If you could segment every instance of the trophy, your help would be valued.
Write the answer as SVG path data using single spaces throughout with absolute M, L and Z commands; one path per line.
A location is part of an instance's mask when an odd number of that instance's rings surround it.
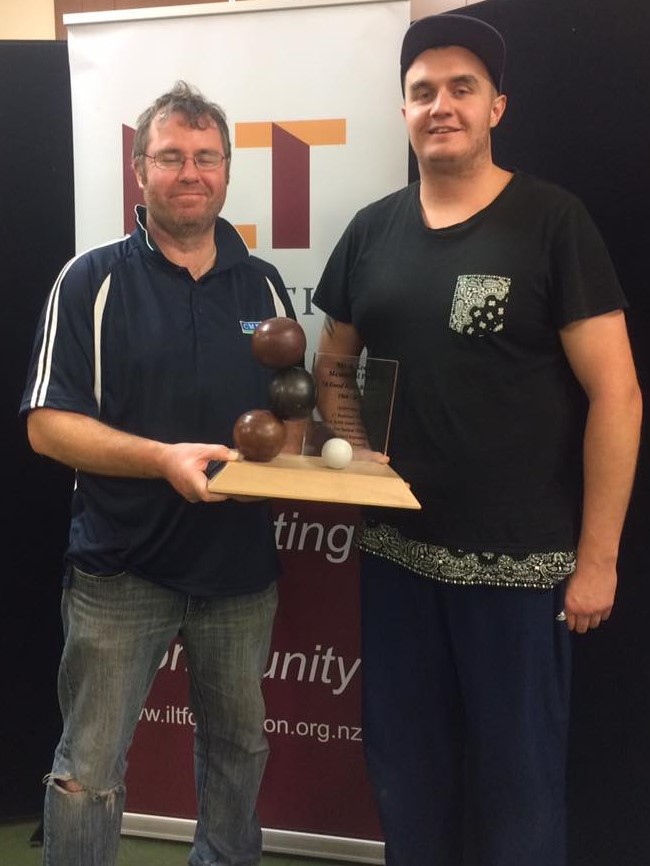
M 398 369 L 398 361 L 368 357 L 365 351 L 358 357 L 317 352 L 314 356 L 311 374 L 302 364 L 306 347 L 306 338 L 300 325 L 288 317 L 276 317 L 259 323 L 252 339 L 253 356 L 263 365 L 274 370 L 269 387 L 269 409 L 251 409 L 238 418 L 233 429 L 233 437 L 241 459 L 217 465 L 208 473 L 210 490 L 224 494 L 419 509 L 420 505 L 407 484 L 387 463 L 387 454 Z

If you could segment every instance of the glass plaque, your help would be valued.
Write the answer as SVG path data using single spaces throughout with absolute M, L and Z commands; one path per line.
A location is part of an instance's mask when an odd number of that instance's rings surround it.
M 356 452 L 371 451 L 386 453 L 388 449 L 398 367 L 398 361 L 369 357 L 364 353 L 360 356 L 347 356 L 316 352 L 314 356 L 312 372 L 317 392 L 317 406 L 304 437 L 303 454 L 319 454 L 324 442 L 333 437 L 339 437 L 347 440 Z

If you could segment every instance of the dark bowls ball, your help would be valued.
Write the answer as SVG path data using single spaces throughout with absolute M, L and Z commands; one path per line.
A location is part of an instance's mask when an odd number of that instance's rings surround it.
M 271 411 L 279 418 L 286 420 L 302 419 L 310 415 L 316 404 L 316 386 L 312 375 L 303 368 L 295 366 L 275 373 L 269 385 L 269 403 Z

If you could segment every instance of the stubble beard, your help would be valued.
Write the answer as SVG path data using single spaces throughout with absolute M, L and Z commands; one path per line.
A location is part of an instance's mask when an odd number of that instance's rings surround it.
M 146 202 L 148 217 L 161 229 L 171 237 L 185 241 L 196 237 L 200 237 L 213 229 L 221 207 L 221 203 L 216 203 L 200 216 L 193 216 L 176 213 L 154 201 Z
M 485 165 L 491 163 L 491 151 L 489 142 L 477 141 L 469 150 L 461 153 L 445 155 L 441 154 L 424 155 L 418 162 L 421 172 L 434 176 L 462 178 L 473 175 Z
M 203 235 L 214 227 L 218 214 L 218 209 L 213 209 L 201 217 L 195 218 L 176 216 L 170 214 L 153 212 L 152 216 L 156 223 L 167 233 L 173 237 L 184 240 Z

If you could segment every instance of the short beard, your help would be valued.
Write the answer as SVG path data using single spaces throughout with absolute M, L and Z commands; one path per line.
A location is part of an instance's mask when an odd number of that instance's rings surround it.
M 195 219 L 169 218 L 165 216 L 161 219 L 159 214 L 152 214 L 158 225 L 163 229 L 171 236 L 179 239 L 186 240 L 196 236 L 201 236 L 214 226 L 217 218 L 217 213 L 210 213 L 199 219 Z
M 160 212 L 154 205 L 153 211 L 150 204 L 147 211 L 156 224 L 169 236 L 184 241 L 203 235 L 214 227 L 220 210 L 215 209 L 198 218 L 184 218 L 182 215 L 175 217 L 164 211 Z
M 491 147 L 480 144 L 468 153 L 456 156 L 425 157 L 424 160 L 418 162 L 421 173 L 451 178 L 456 177 L 461 178 L 473 175 L 481 167 L 491 161 Z

